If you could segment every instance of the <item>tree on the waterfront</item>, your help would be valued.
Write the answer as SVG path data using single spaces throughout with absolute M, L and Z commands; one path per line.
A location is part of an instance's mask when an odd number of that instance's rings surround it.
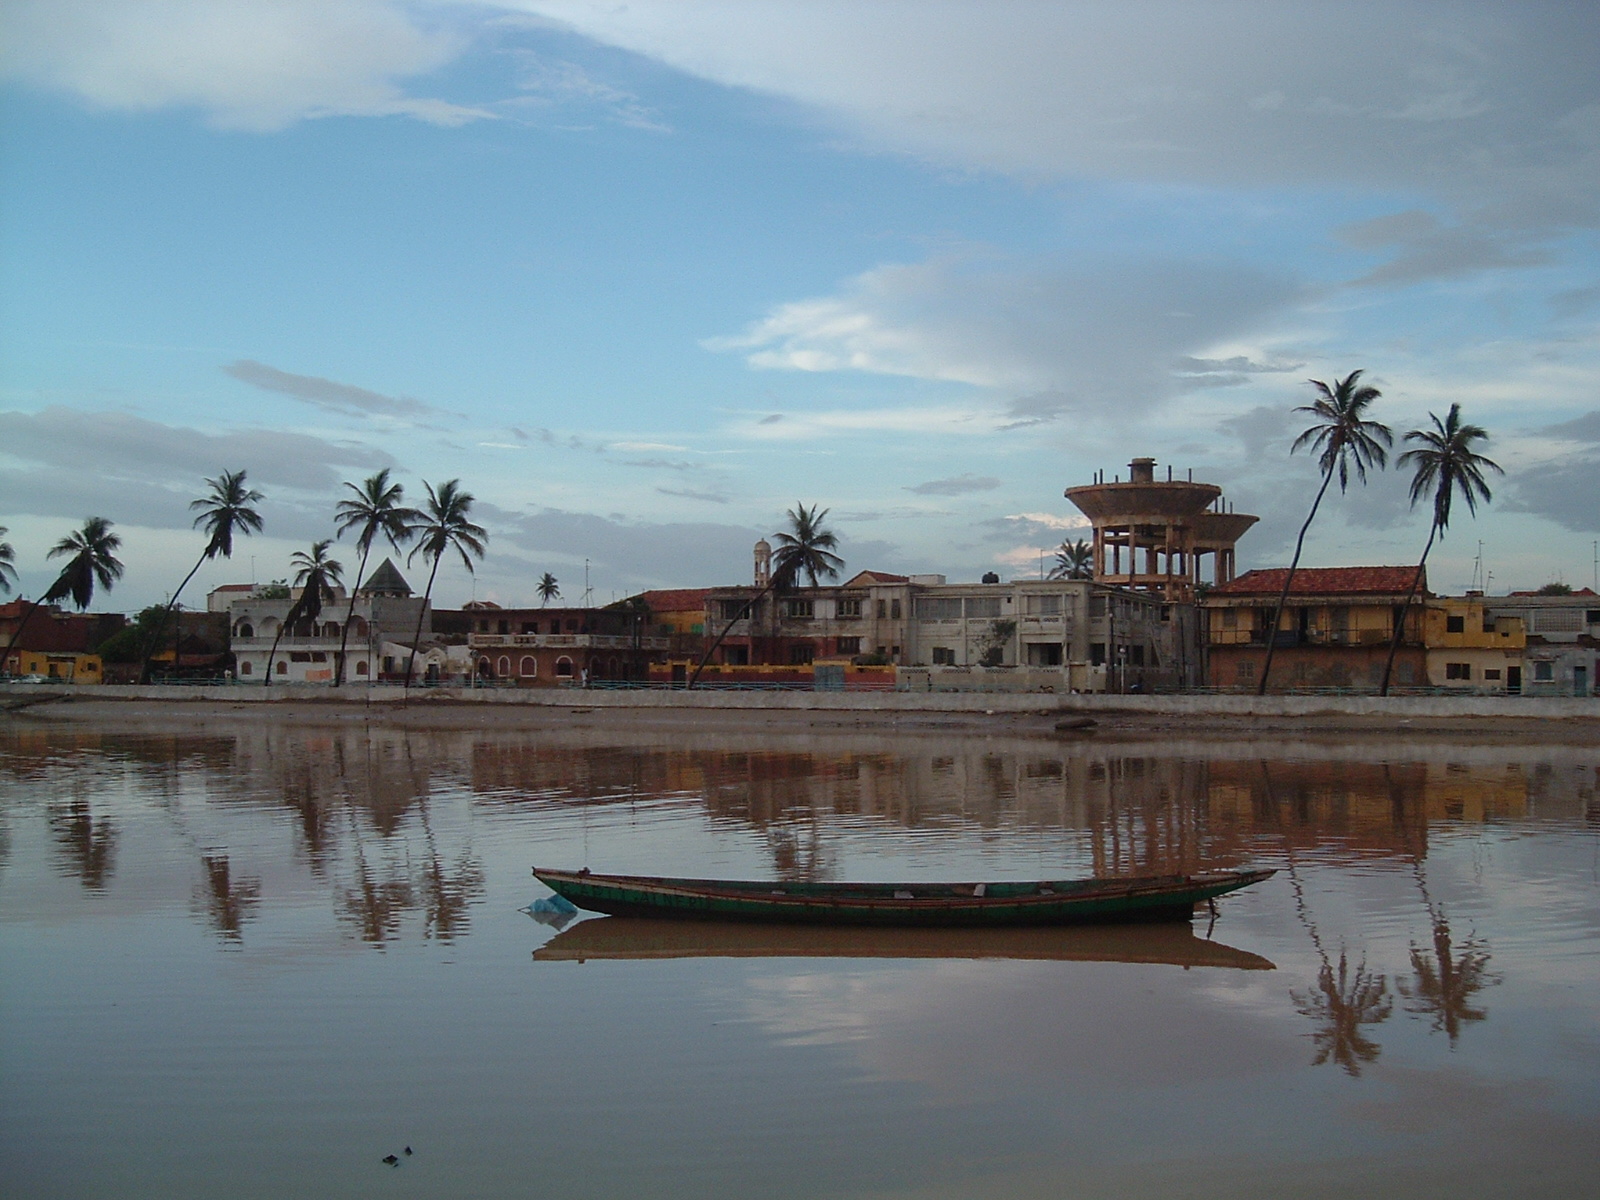
M 80 529 L 61 539 L 47 554 L 47 558 L 67 557 L 67 561 L 56 578 L 38 601 L 26 606 L 4 652 L 0 654 L 0 670 L 4 670 L 30 619 L 40 606 L 68 599 L 81 611 L 86 610 L 92 600 L 96 584 L 109 592 L 125 570 L 115 553 L 121 546 L 121 537 L 111 532 L 114 523 L 102 517 L 88 517 Z
M 1458 492 L 1473 516 L 1479 502 L 1489 503 L 1493 495 L 1483 476 L 1488 471 L 1505 474 L 1496 462 L 1475 452 L 1472 446 L 1488 441 L 1489 434 L 1481 427 L 1460 421 L 1460 405 L 1454 402 L 1443 422 L 1431 412 L 1432 428 L 1413 429 L 1405 434 L 1405 441 L 1417 444 L 1399 457 L 1397 467 L 1413 466 L 1414 474 L 1409 495 L 1412 506 L 1431 492 L 1432 512 L 1429 535 L 1405 601 L 1395 622 L 1379 694 L 1387 696 L 1394 663 L 1404 631 L 1406 616 L 1413 602 L 1425 570 L 1426 560 L 1436 539 L 1448 527 L 1454 498 Z
M 560 596 L 559 584 L 556 578 L 551 572 L 545 572 L 539 581 L 537 587 L 537 593 L 541 601 L 541 607 L 547 605 L 550 600 Z
M 0 594 L 7 594 L 11 592 L 17 577 L 14 565 L 15 561 L 15 554 L 13 546 L 8 542 L 3 540 L 9 531 L 6 527 L 0 526 Z
M 234 535 L 248 536 L 263 529 L 263 520 L 253 506 L 265 497 L 259 492 L 247 487 L 245 469 L 234 472 L 223 472 L 218 478 L 205 480 L 210 489 L 210 493 L 191 502 L 188 508 L 197 514 L 192 525 L 207 532 L 207 542 L 202 554 L 171 596 L 145 648 L 139 682 L 149 683 L 152 657 L 159 652 L 163 633 L 184 589 L 204 563 L 217 557 L 231 558 Z
M 1056 552 L 1056 562 L 1047 575 L 1053 580 L 1088 580 L 1094 578 L 1094 559 L 1093 548 L 1089 542 L 1080 538 L 1075 541 L 1063 540 Z
M 1278 628 L 1302 554 L 1305 538 L 1332 480 L 1337 475 L 1342 493 L 1346 491 L 1352 471 L 1364 485 L 1369 467 L 1381 469 L 1387 464 L 1387 450 L 1393 443 L 1392 431 L 1384 424 L 1366 419 L 1367 409 L 1382 396 L 1378 389 L 1358 383 L 1363 371 L 1357 370 L 1330 385 L 1320 380 L 1309 380 L 1318 395 L 1312 404 L 1297 407 L 1294 412 L 1310 414 L 1315 420 L 1291 443 L 1291 454 L 1308 447 L 1317 454 L 1323 478 L 1307 517 L 1299 531 L 1292 559 L 1266 633 L 1266 655 L 1257 688 L 1258 694 L 1266 693 L 1276 645 Z
M 773 536 L 779 544 L 773 558 L 773 567 L 768 583 L 744 605 L 740 606 L 702 656 L 686 686 L 692 688 L 710 659 L 737 621 L 753 614 L 762 598 L 769 594 L 778 595 L 796 586 L 800 577 L 805 575 L 814 588 L 822 578 L 836 579 L 845 561 L 832 552 L 837 546 L 837 536 L 823 526 L 823 521 L 830 510 L 820 510 L 816 504 L 808 510 L 802 501 L 786 513 L 790 528 Z
M 375 540 L 381 536 L 398 552 L 411 535 L 411 526 L 421 515 L 417 510 L 404 506 L 403 485 L 389 482 L 389 469 L 385 468 L 358 485 L 347 481 L 343 484 L 354 496 L 339 501 L 336 510 L 336 532 L 339 537 L 354 531 L 360 556 L 336 659 L 333 685 L 338 688 L 343 682 L 349 627 L 353 620 L 358 592 L 365 577 L 370 550 Z
M 270 686 L 275 655 L 284 634 L 302 623 L 314 623 L 321 614 L 325 603 L 336 598 L 335 588 L 342 576 L 342 564 L 327 555 L 333 539 L 325 539 L 313 544 L 308 552 L 298 551 L 291 557 L 291 565 L 296 569 L 292 578 L 301 591 L 288 611 L 274 638 L 266 665 L 265 685 Z
M 1572 586 L 1563 582 L 1550 582 L 1538 588 L 1534 594 L 1542 596 L 1565 596 L 1574 594 Z M 0 533 L 5 532 L 1 528 Z
M 475 497 L 460 488 L 459 478 L 442 482 L 437 489 L 425 482 L 428 503 L 410 527 L 410 532 L 418 541 L 408 557 L 408 563 L 420 553 L 431 566 L 406 667 L 404 687 L 409 689 L 418 645 L 441 558 L 452 548 L 458 553 L 469 574 L 474 572 L 472 557 L 483 558 L 488 537 L 487 530 L 469 520 Z

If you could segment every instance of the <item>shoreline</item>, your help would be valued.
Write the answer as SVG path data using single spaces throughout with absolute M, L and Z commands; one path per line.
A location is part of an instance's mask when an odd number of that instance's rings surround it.
M 998 736 L 1046 740 L 1275 739 L 1310 742 L 1420 736 L 1504 743 L 1532 739 L 1547 743 L 1600 745 L 1600 702 L 1582 700 L 1403 697 L 1076 696 L 981 694 L 546 691 L 453 693 L 442 690 L 414 691 L 404 701 L 398 688 L 332 697 L 325 688 L 244 689 L 240 688 L 53 688 L 0 686 L 0 721 L 146 726 L 270 721 L 296 725 L 356 723 L 419 730 L 585 730 L 637 735 L 688 733 L 869 733 L 894 736 Z M 1094 722 L 1089 729 L 1056 729 L 1085 716 Z

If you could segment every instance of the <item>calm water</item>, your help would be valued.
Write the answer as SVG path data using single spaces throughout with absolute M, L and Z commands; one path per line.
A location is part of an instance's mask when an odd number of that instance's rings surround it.
M 1368 741 L 1351 748 L 1270 743 L 1117 745 L 953 736 L 783 735 L 628 740 L 594 731 L 464 733 L 222 721 L 143 731 L 13 718 L 0 725 L 0 1175 L 6 1197 L 262 1196 L 849 1197 L 1349 1196 L 1576 1196 L 1600 1192 L 1600 748 Z M 878 879 L 1019 878 L 1258 863 L 1281 868 L 1269 883 L 1223 900 L 1214 928 L 1032 933 L 1001 938 L 656 929 L 598 919 L 553 929 L 519 910 L 546 893 L 528 875 L 531 863 L 653 873 Z

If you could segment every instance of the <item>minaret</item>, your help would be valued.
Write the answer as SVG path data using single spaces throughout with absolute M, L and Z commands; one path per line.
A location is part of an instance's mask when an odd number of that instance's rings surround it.
M 764 539 L 757 541 L 754 547 L 754 583 L 757 588 L 766 588 L 771 580 L 771 564 L 772 552 L 770 544 Z

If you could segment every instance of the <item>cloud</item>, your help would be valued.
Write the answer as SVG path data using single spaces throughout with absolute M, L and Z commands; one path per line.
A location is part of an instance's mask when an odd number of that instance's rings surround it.
M 367 446 L 334 442 L 301 433 L 263 429 L 214 434 L 117 412 L 88 412 L 56 406 L 34 414 L 0 411 L 0 440 L 5 456 L 0 462 L 0 486 L 11 512 L 79 518 L 93 512 L 117 521 L 163 528 L 190 528 L 189 501 L 204 491 L 204 480 L 227 470 L 247 470 L 251 485 L 265 491 L 275 511 L 300 505 L 304 499 L 277 495 L 278 489 L 320 494 L 317 504 L 326 509 L 324 497 L 336 489 L 342 477 L 397 465 L 389 455 Z M 314 527 L 325 532 L 327 516 L 322 510 Z M 297 535 L 311 526 L 300 520 L 291 528 Z M 272 533 L 285 532 L 275 520 Z
M 594 113 L 603 119 L 637 129 L 663 133 L 672 132 L 656 110 L 641 102 L 637 95 L 595 78 L 581 66 L 573 62 L 548 58 L 531 51 L 520 51 L 518 56 L 521 73 L 517 85 L 526 95 L 515 100 L 502 102 L 503 110 L 544 106 L 561 112 L 563 119 L 569 119 L 574 111 Z
M 438 411 L 412 398 L 390 396 L 320 377 L 294 374 L 251 360 L 238 360 L 224 367 L 224 372 L 234 378 L 263 390 L 287 395 L 334 413 L 356 416 L 382 415 L 410 417 L 433 413 Z
M 455 59 L 466 45 L 461 35 L 442 28 L 423 29 L 411 7 L 388 0 L 121 0 L 19 0 L 6 13 L 4 72 L 13 78 L 72 95 L 95 108 L 142 112 L 173 108 L 198 108 L 213 127 L 260 132 L 281 129 L 299 120 L 333 116 L 405 116 L 447 127 L 494 115 L 486 110 L 407 94 L 396 81 L 435 72 Z
M 1547 427 L 1539 431 L 1542 435 L 1573 441 L 1600 445 L 1600 411 L 1594 411 L 1567 422 Z
M 554 555 L 578 562 L 589 558 L 597 574 L 616 578 L 633 587 L 668 586 L 703 586 L 744 582 L 750 578 L 752 545 L 764 534 L 753 527 L 703 522 L 655 522 L 556 509 L 519 513 L 480 503 L 486 517 L 493 519 L 496 539 L 538 555 Z
M 683 489 L 672 489 L 658 486 L 655 490 L 660 494 L 665 495 L 724 505 L 729 504 L 729 497 L 721 494 Z
M 1509 472 L 1504 506 L 1510 511 L 1541 515 L 1574 532 L 1587 533 L 1600 532 L 1600 410 L 1537 431 L 1543 436 L 1580 445 L 1569 452 L 1538 458 Z
M 1353 248 L 1372 251 L 1394 251 L 1394 258 L 1353 282 L 1358 286 L 1405 286 L 1425 281 L 1463 275 L 1482 270 L 1540 265 L 1552 261 L 1551 252 L 1523 244 L 1523 234 L 1472 224 L 1445 226 L 1431 215 L 1414 209 L 1348 225 L 1336 233 Z
M 920 263 L 883 265 L 847 281 L 836 295 L 783 304 L 738 336 L 708 340 L 708 349 L 744 351 L 753 367 L 803 371 L 858 371 L 972 385 L 1016 397 L 1007 414 L 1015 424 L 1037 423 L 1070 411 L 1101 413 L 1145 409 L 1194 384 L 1196 354 L 1282 311 L 1302 297 L 1302 289 L 1285 277 L 1243 265 L 1204 260 L 1035 264 L 974 252 Z M 793 420 L 773 428 L 783 433 Z
M 1001 486 L 1002 481 L 996 477 L 984 476 L 976 476 L 968 473 L 959 476 L 926 482 L 903 489 L 916 494 L 939 496 L 956 496 L 977 492 L 993 490 Z

